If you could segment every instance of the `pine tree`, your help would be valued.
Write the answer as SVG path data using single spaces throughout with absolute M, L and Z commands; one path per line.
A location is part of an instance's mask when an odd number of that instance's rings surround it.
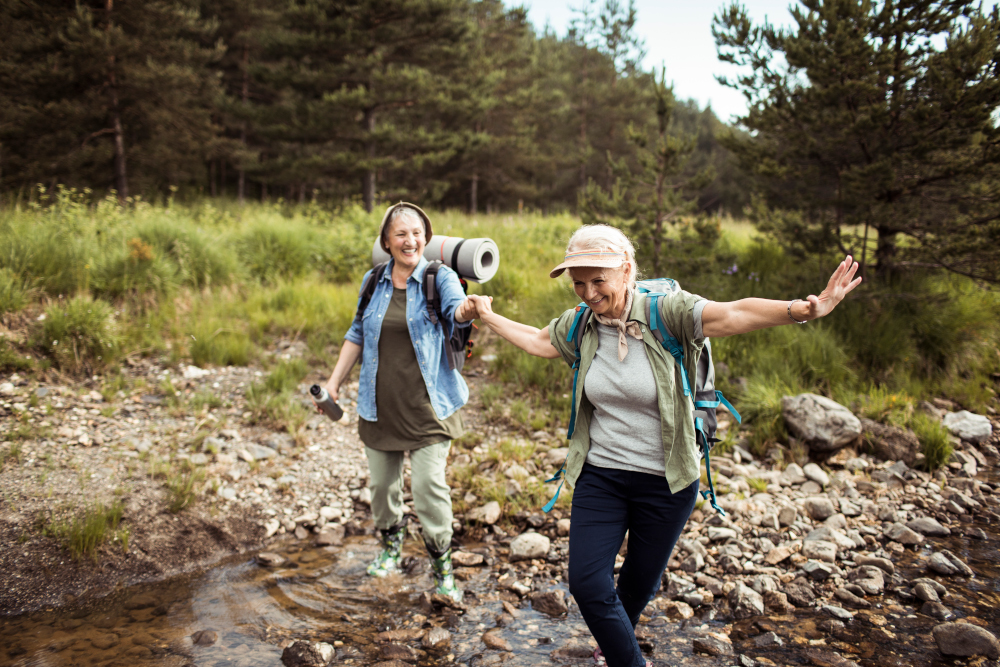
M 661 275 L 669 228 L 697 211 L 697 196 L 714 179 L 714 171 L 709 167 L 694 173 L 689 173 L 688 164 L 697 147 L 696 136 L 687 134 L 678 134 L 673 125 L 675 102 L 672 89 L 666 82 L 664 69 L 659 80 L 654 80 L 655 105 L 657 124 L 652 142 L 645 127 L 629 126 L 628 138 L 637 148 L 638 168 L 632 168 L 625 159 L 609 160 L 616 182 L 608 192 L 591 180 L 580 198 L 581 215 L 585 223 L 601 222 L 626 226 L 638 243 L 637 252 L 640 263 L 651 266 L 654 276 Z M 696 228 L 708 234 L 711 229 L 702 225 Z
M 763 214 L 763 228 L 773 230 L 797 252 L 851 252 L 866 264 L 872 242 L 878 278 L 889 281 L 912 265 L 937 267 L 981 279 L 1000 281 L 1000 132 L 993 116 L 1000 102 L 1000 14 L 966 0 L 804 0 L 793 11 L 796 28 L 788 31 L 752 23 L 745 10 L 735 4 L 716 18 L 713 29 L 722 60 L 746 67 L 748 72 L 727 83 L 745 94 L 750 110 L 740 123 L 752 134 L 730 137 L 727 144 L 760 183 L 762 201 L 775 215 Z

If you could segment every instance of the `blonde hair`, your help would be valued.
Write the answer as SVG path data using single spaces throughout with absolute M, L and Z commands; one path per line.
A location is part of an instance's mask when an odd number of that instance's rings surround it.
M 566 250 L 567 254 L 583 250 L 606 251 L 624 253 L 626 257 L 625 261 L 631 265 L 632 269 L 629 288 L 634 288 L 638 277 L 638 267 L 635 258 L 635 250 L 633 245 L 626 235 L 618 228 L 605 224 L 584 225 L 570 237 Z M 619 270 L 625 271 L 624 265 Z

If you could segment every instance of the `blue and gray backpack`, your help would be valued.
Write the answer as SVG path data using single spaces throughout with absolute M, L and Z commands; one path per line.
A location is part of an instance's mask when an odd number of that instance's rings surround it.
M 645 313 L 652 335 L 675 360 L 680 368 L 685 398 L 693 395 L 693 417 L 696 430 L 696 440 L 705 460 L 709 490 L 701 492 L 718 513 L 724 516 L 725 512 L 717 503 L 711 470 L 710 451 L 718 439 L 714 437 L 717 429 L 717 408 L 722 404 L 740 424 L 741 416 L 719 390 L 715 390 L 715 374 L 712 360 L 710 340 L 706 339 L 704 349 L 699 359 L 695 381 L 691 382 L 684 364 L 684 349 L 659 316 L 658 303 L 661 297 L 681 291 L 677 281 L 667 278 L 638 281 L 636 288 L 637 292 L 646 295 Z M 581 357 L 580 344 L 592 311 L 584 302 L 576 307 L 576 315 L 566 338 L 567 342 L 574 341 L 575 349 L 572 408 L 568 430 L 567 439 L 572 438 L 576 420 L 576 391 Z M 542 509 L 546 512 L 550 511 L 557 500 L 565 475 L 565 464 L 548 482 L 561 481 L 555 495 Z

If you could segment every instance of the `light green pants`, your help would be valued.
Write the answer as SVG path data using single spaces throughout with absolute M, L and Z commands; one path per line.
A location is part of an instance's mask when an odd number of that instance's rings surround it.
M 411 469 L 411 487 L 415 510 L 420 522 L 424 540 L 428 547 L 438 552 L 445 552 L 449 547 L 452 535 L 452 524 L 453 518 L 450 489 L 446 482 L 445 471 L 451 440 L 410 451 Z M 365 451 L 369 462 L 372 515 L 377 529 L 384 530 L 400 523 L 403 518 L 403 466 L 405 452 L 383 452 L 366 447 Z

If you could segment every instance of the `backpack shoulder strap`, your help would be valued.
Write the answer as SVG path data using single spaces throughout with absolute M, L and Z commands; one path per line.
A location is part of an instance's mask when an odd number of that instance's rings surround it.
M 571 414 L 568 428 L 567 439 L 571 439 L 575 429 L 576 415 L 576 393 L 581 357 L 581 344 L 583 335 L 592 312 L 586 304 L 581 302 L 576 309 L 576 315 L 567 335 L 566 342 L 573 341 L 575 357 L 572 367 L 574 371 L 573 386 L 571 397 Z
M 388 262 L 384 262 L 375 266 L 362 287 L 360 295 L 360 299 L 357 312 L 354 320 L 360 320 L 368 306 L 378 283 L 382 278 L 386 269 Z
M 423 287 L 428 313 L 432 323 L 436 325 L 443 318 L 441 314 L 441 306 L 439 292 L 437 288 L 437 279 L 439 270 L 443 264 L 440 260 L 432 260 L 425 269 L 423 280 Z
M 664 297 L 664 293 L 650 293 L 646 295 L 645 310 L 651 333 L 664 349 L 674 358 L 676 363 L 680 366 L 684 395 L 688 396 L 692 395 L 692 388 L 684 362 L 684 350 L 680 342 L 674 337 L 660 317 L 658 305 L 660 297 Z

